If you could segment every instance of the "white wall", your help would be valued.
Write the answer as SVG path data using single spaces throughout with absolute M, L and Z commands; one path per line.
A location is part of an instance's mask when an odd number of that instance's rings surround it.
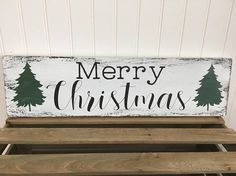
M 236 60 L 236 3 L 232 0 L 0 0 L 0 55 L 43 55 L 108 56 L 141 56 L 170 57 L 231 57 Z M 227 125 L 236 129 L 236 63 L 234 60 L 231 85 L 230 90 L 228 114 L 225 118 Z M 0 124 L 3 126 L 6 116 L 3 81 L 2 66 L 0 66 Z

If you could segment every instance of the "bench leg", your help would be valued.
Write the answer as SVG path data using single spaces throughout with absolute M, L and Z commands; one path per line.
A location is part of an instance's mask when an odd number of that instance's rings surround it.
M 216 144 L 216 148 L 217 147 L 219 151 L 223 152 L 227 152 L 227 149 L 221 144 Z M 216 174 L 219 176 L 224 176 L 220 173 Z
M 7 145 L 3 151 L 1 155 L 8 155 L 11 150 L 13 146 L 13 144 L 7 144 Z

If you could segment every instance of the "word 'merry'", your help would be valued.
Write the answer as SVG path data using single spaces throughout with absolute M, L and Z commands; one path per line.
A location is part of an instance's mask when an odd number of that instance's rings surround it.
M 83 72 L 86 78 L 89 80 L 93 73 L 93 75 L 92 79 L 100 79 L 101 75 L 102 76 L 107 80 L 118 79 L 126 79 L 123 77 L 127 76 L 126 73 L 130 73 L 129 74 L 128 76 L 132 76 L 133 79 L 140 79 L 140 75 L 145 72 L 149 69 L 151 70 L 152 75 L 149 76 L 154 80 L 147 80 L 147 82 L 150 86 L 151 85 L 155 84 L 161 74 L 161 73 L 165 67 L 166 66 L 160 66 L 159 69 L 155 66 L 147 66 L 149 67 L 141 66 L 134 66 L 130 67 L 125 65 L 126 66 L 115 66 L 117 67 L 110 66 L 106 66 L 102 69 L 100 74 L 99 75 L 98 68 L 98 64 L 100 64 L 100 62 L 95 62 L 90 70 L 86 70 L 86 69 L 81 62 L 76 62 L 78 65 L 78 74 L 77 79 L 83 79 L 82 72 Z

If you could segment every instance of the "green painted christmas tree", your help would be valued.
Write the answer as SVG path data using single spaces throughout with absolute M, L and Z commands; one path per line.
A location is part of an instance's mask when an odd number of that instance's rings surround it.
M 36 74 L 32 73 L 30 66 L 31 67 L 27 62 L 24 68 L 24 69 L 24 71 L 19 75 L 21 76 L 17 79 L 16 79 L 18 86 L 14 89 L 16 93 L 16 95 L 13 99 L 13 101 L 17 102 L 17 106 L 19 107 L 21 106 L 25 107 L 27 106 L 29 107 L 29 111 L 31 111 L 31 106 L 42 105 L 44 101 L 44 97 L 45 98 L 42 93 L 42 90 L 38 89 L 42 86 L 39 81 L 35 79 L 35 75 Z
M 222 86 L 218 80 L 217 81 L 217 76 L 215 73 L 214 69 L 215 69 L 213 65 L 210 65 L 212 66 L 208 69 L 208 73 L 204 76 L 202 80 L 200 80 L 200 85 L 202 86 L 196 90 L 198 95 L 195 97 L 194 101 L 198 102 L 197 103 L 197 106 L 207 106 L 207 110 L 209 110 L 209 105 L 213 106 L 216 105 L 220 104 L 222 100 L 221 100 L 222 98 L 220 89 Z

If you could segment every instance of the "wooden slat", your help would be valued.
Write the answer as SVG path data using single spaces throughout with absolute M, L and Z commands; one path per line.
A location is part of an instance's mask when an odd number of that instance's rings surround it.
M 233 130 L 225 128 L 202 129 L 196 128 L 6 128 L 4 129 L 0 129 L 0 144 L 236 144 L 236 134 Z
M 48 117 L 42 118 L 34 117 L 23 117 L 25 118 L 19 117 L 20 118 L 12 117 L 8 118 L 7 121 L 8 124 L 19 125 L 23 125 L 48 124 L 46 125 L 55 124 L 72 124 L 74 125 L 77 124 L 86 124 L 90 125 L 103 124 L 144 124 L 142 125 L 149 124 L 153 125 L 156 124 L 217 124 L 221 125 L 224 124 L 224 120 L 220 117 L 166 117 L 114 117 L 96 117 L 92 116 L 94 117 Z
M 137 153 L 99 154 L 81 154 L 39 155 L 8 155 L 0 157 L 0 174 L 3 175 L 58 175 L 68 175 L 72 176 L 85 175 L 132 175 L 177 174 L 212 173 L 236 173 L 236 152 L 227 153 L 221 152 L 210 153 L 205 152 L 203 153 Z

